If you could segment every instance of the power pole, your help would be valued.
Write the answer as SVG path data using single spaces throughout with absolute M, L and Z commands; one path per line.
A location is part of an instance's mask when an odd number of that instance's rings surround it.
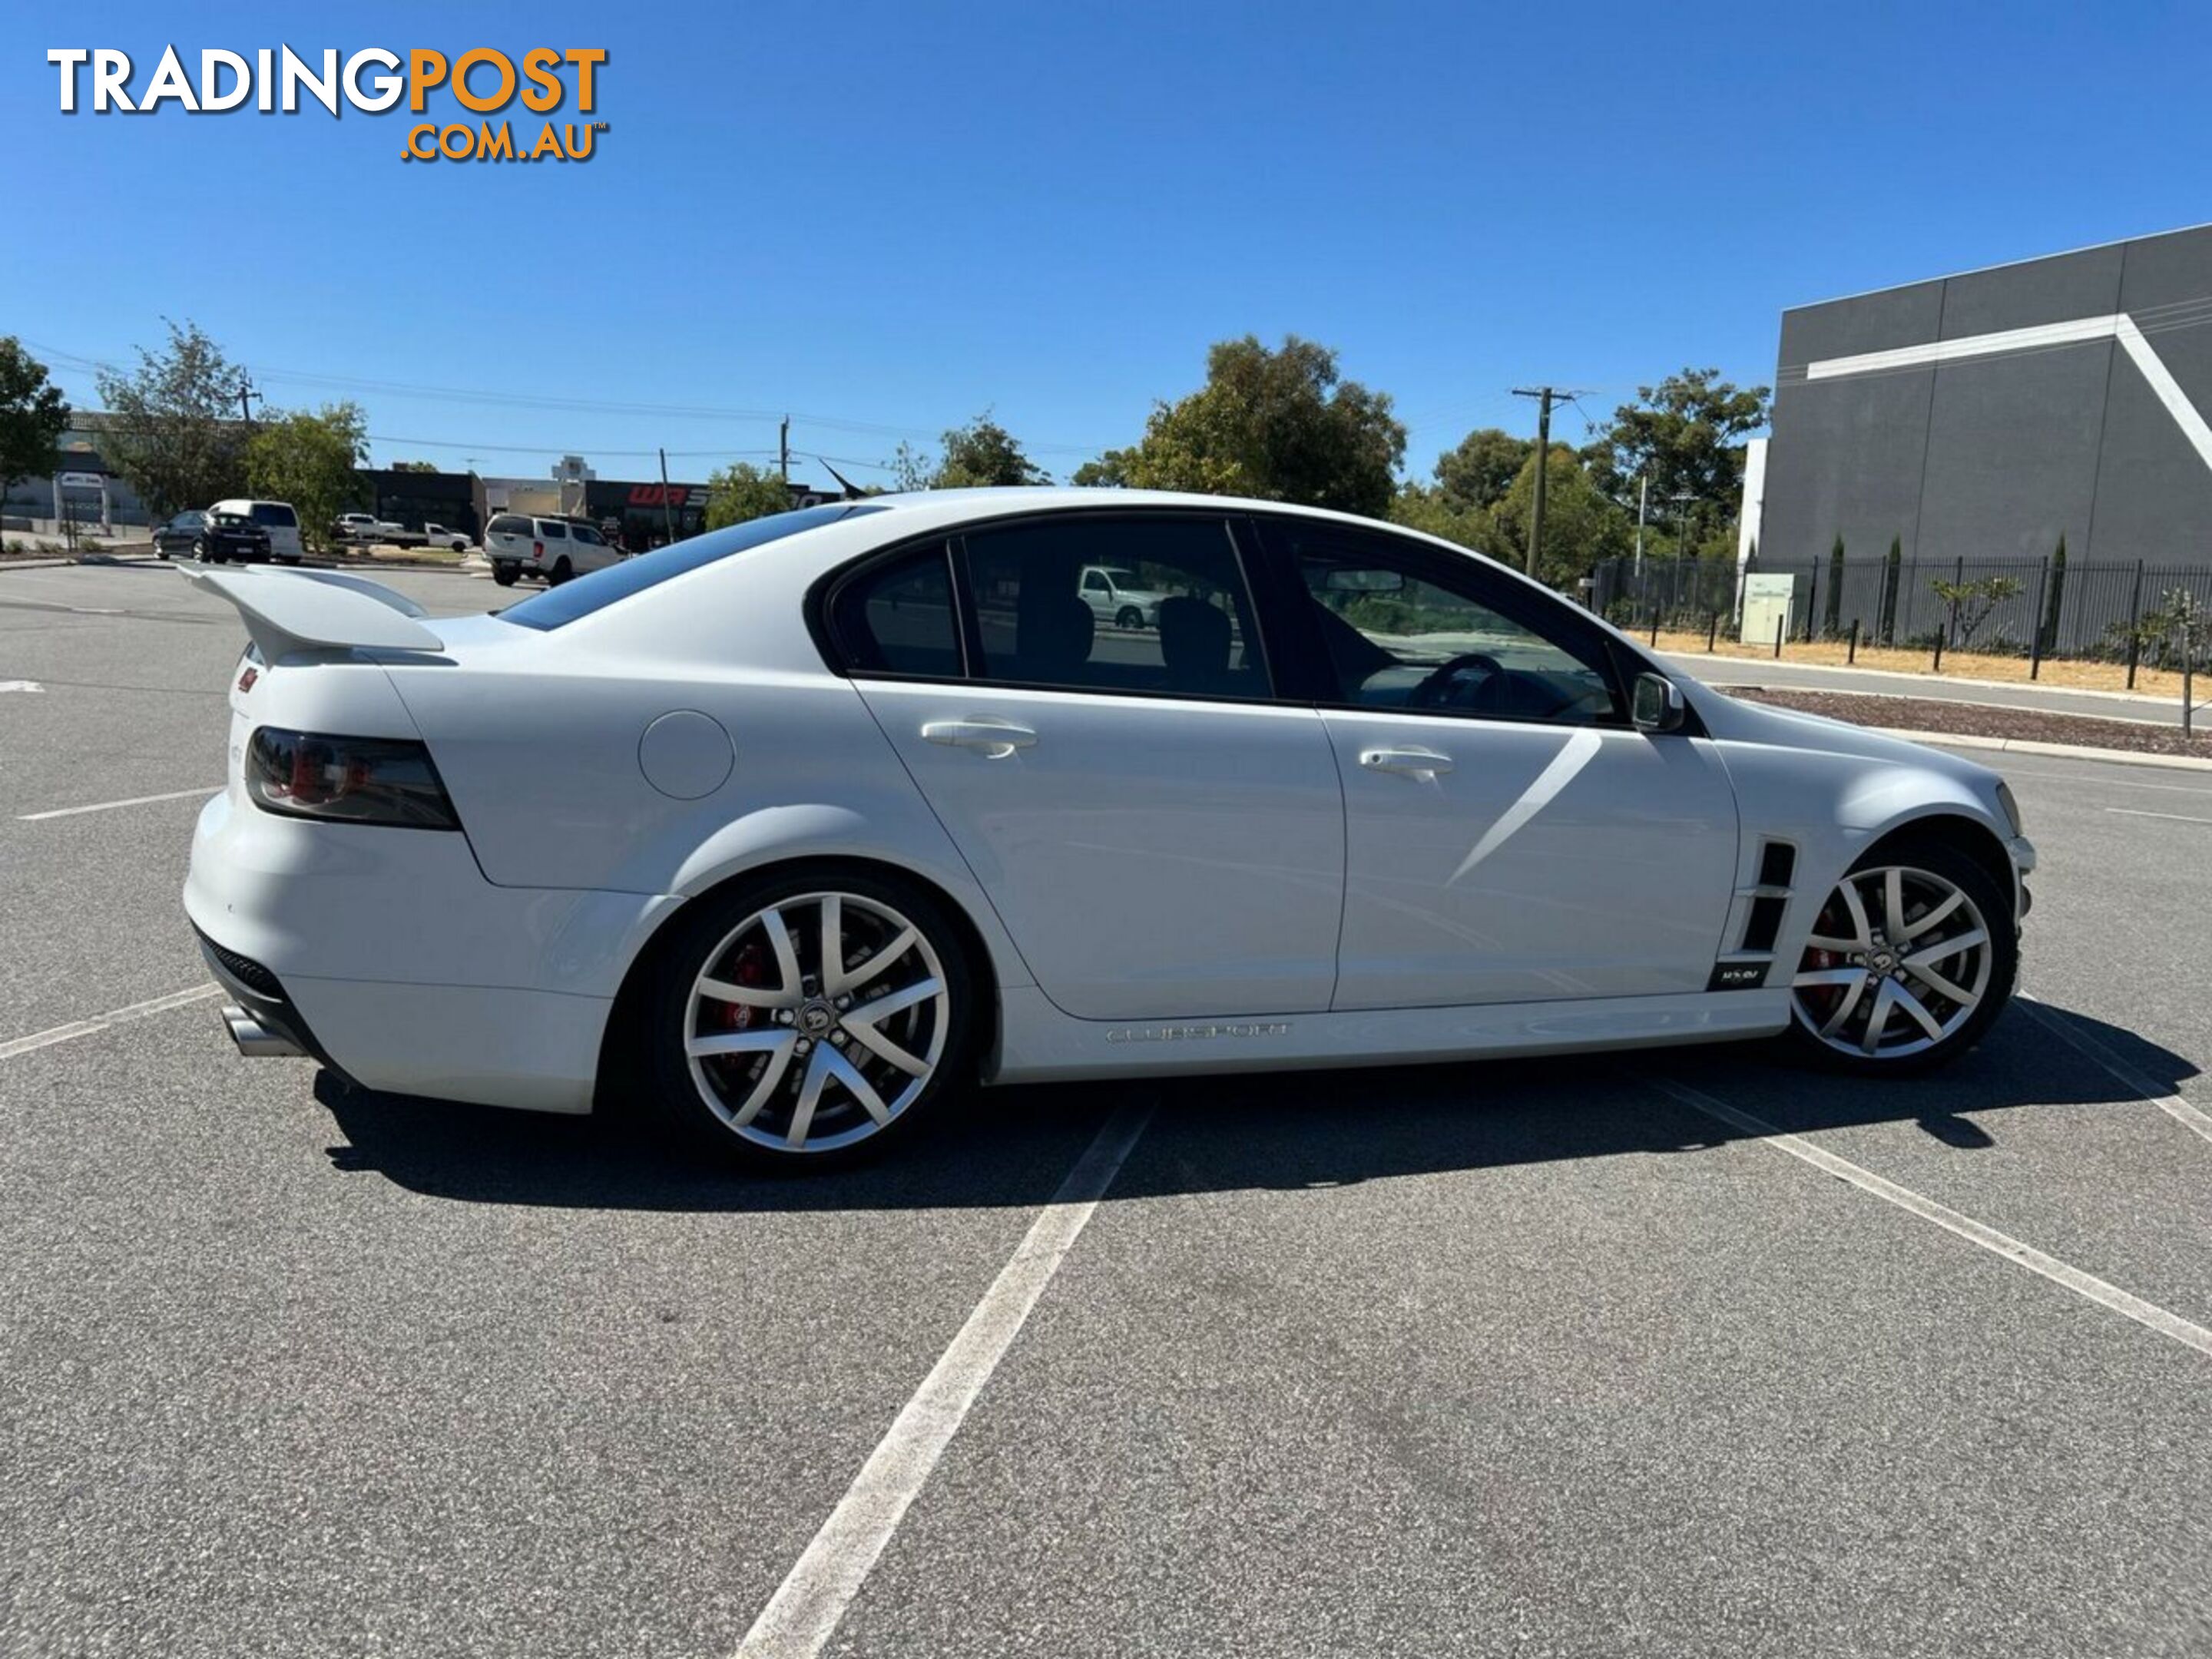
M 1550 416 L 1554 403 L 1571 398 L 1574 393 L 1547 385 L 1535 388 L 1513 388 L 1513 395 L 1538 398 L 1540 408 L 1536 454 L 1537 461 L 1526 564 L 1526 573 L 1534 578 L 1538 573 L 1548 470 L 1549 430 Z
M 780 473 L 787 487 L 789 455 L 788 442 L 790 417 L 787 415 L 782 418 L 780 427 L 779 453 L 780 456 Z
M 242 422 L 251 424 L 252 418 L 250 400 L 259 397 L 265 405 L 265 398 L 253 386 L 249 377 L 242 370 L 237 393 L 240 403 Z
M 1644 565 L 1648 500 L 1649 477 L 1647 472 L 1640 471 L 1638 476 L 1638 505 L 1635 550 L 1635 568 L 1640 574 Z
M 665 461 L 665 452 L 664 447 L 659 451 L 665 521 L 668 543 L 672 545 L 677 540 L 675 520 Z

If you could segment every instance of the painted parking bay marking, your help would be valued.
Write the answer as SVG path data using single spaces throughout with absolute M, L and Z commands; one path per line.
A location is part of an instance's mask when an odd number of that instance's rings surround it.
M 37 822 L 133 806 L 210 795 L 219 793 L 222 786 L 215 786 L 24 814 L 17 816 L 20 822 Z
M 2168 1092 L 2124 1060 L 2100 1040 L 2075 1028 L 2075 1023 L 2058 1009 L 2016 995 L 2014 1006 L 2106 1071 L 2111 1076 L 2202 1138 L 2212 1142 L 2212 1116 L 2174 1093 Z
M 737 1659 L 811 1659 L 826 1644 L 972 1406 L 1090 1219 L 1151 1118 L 1149 1103 L 1123 1108 L 1108 1121 L 1036 1218 L 1028 1233 L 761 1613 L 737 1650 Z
M 2102 810 L 2112 814 L 2154 819 L 2212 825 L 2212 817 L 2208 817 L 2107 806 Z
M 118 1024 L 153 1016 L 221 994 L 222 987 L 210 983 L 123 1007 L 33 1034 L 0 1043 L 0 1061 L 77 1037 L 93 1035 Z
M 2199 1352 L 2212 1356 L 2212 1330 L 2177 1316 L 1943 1205 L 1877 1175 L 1809 1141 L 1686 1085 L 1666 1079 L 1646 1079 L 1649 1086 L 1680 1103 L 1740 1130 L 1777 1152 L 1783 1152 L 1920 1218 Z

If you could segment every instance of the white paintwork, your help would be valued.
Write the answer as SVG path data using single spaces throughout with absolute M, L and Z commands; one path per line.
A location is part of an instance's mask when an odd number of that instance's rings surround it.
M 330 573 L 278 574 L 263 568 L 243 567 L 235 571 L 197 566 L 179 567 L 185 580 L 229 601 L 238 609 L 265 662 L 273 664 L 295 653 L 320 647 L 363 647 L 435 652 L 442 647 L 439 635 L 413 618 L 423 614 L 411 601 L 363 579 Z
M 1029 489 L 923 495 L 708 563 L 544 633 L 489 617 L 426 619 L 372 582 L 274 570 L 190 574 L 241 610 L 266 665 L 232 701 L 228 787 L 201 812 L 185 901 L 198 926 L 279 976 L 332 1059 L 374 1087 L 554 1110 L 589 1107 L 607 1012 L 647 942 L 693 898 L 733 876 L 802 858 L 860 859 L 928 881 L 972 923 L 1000 1000 L 986 1080 L 1416 1060 L 1715 1040 L 1779 1030 L 1790 1018 L 1786 990 L 1704 991 L 1713 956 L 1741 937 L 1763 836 L 1794 842 L 1799 866 L 1775 957 L 1794 963 L 1823 895 L 1875 836 L 1932 813 L 1966 818 L 2033 864 L 2002 819 L 1994 773 L 1961 759 L 1818 719 L 1739 702 L 1674 675 L 1709 738 L 1276 705 L 838 677 L 801 621 L 805 594 L 823 575 L 876 549 L 1000 515 L 1130 504 L 1279 514 L 1295 510 L 1198 497 Z M 261 724 L 427 743 L 465 829 L 461 834 L 307 822 L 252 805 L 241 781 L 246 741 Z M 685 712 L 665 790 L 648 732 Z M 733 762 L 710 787 L 710 744 L 708 722 L 726 733 Z M 1448 764 L 1367 765 L 1381 751 L 1425 751 Z
M 1898 371 L 1996 355 L 2008 355 L 2115 339 L 2208 468 L 2212 466 L 2212 427 L 2182 388 L 2132 316 L 2121 313 L 1943 340 L 1809 362 L 1805 368 L 1808 381 Z

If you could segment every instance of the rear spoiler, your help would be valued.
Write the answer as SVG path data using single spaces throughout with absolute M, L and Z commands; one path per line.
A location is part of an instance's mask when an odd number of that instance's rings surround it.
M 228 601 L 238 610 L 264 661 L 273 664 L 283 656 L 302 649 L 361 647 L 416 651 L 441 651 L 444 641 L 418 620 L 428 612 L 404 596 L 365 578 L 333 571 L 276 570 L 245 565 L 234 572 L 188 565 L 178 567 L 187 581 Z

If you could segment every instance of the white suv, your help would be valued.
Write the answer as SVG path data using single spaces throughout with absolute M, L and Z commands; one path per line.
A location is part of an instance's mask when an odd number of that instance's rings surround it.
M 271 557 L 276 562 L 293 565 L 301 564 L 304 551 L 297 514 L 290 503 L 232 498 L 216 501 L 205 510 L 210 514 L 233 514 L 249 518 L 268 533 Z
M 1099 623 L 1128 630 L 1157 625 L 1158 606 L 1166 594 L 1139 586 L 1136 574 L 1124 568 L 1092 565 L 1082 568 L 1078 589 Z
M 495 582 L 511 586 L 521 574 L 537 575 L 553 586 L 617 562 L 622 553 L 607 543 L 596 527 L 573 520 L 504 513 L 493 517 L 484 533 L 484 550 L 492 564 Z

